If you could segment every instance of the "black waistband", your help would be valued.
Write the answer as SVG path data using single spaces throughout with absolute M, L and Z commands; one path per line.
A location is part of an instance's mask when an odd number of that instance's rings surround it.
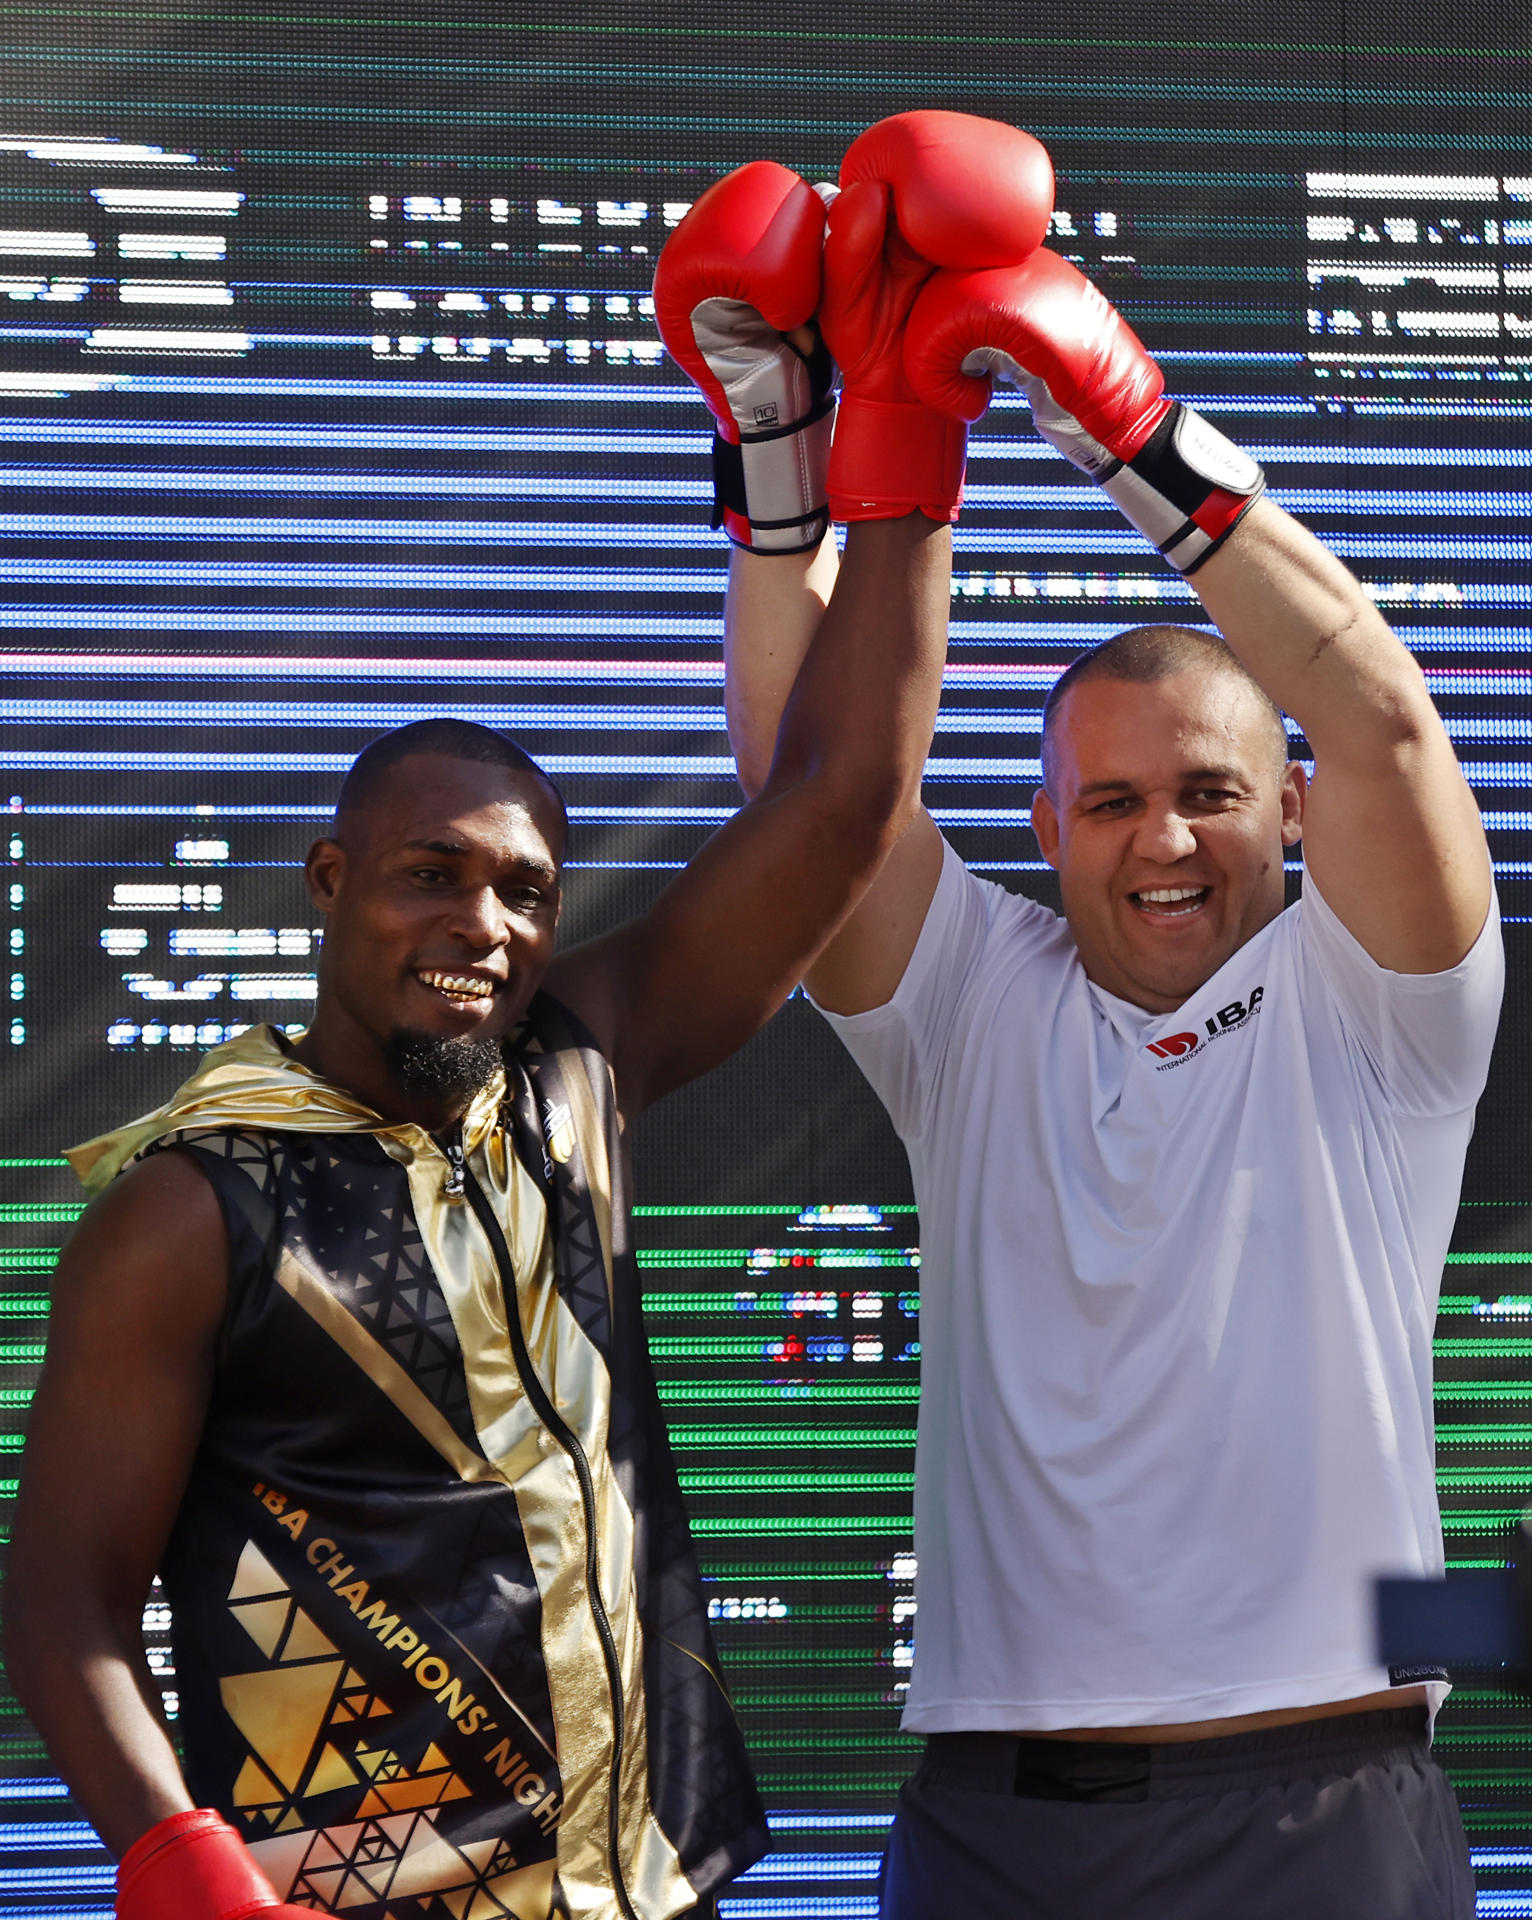
M 1426 1708 L 1417 1706 L 1344 1715 L 1209 1739 L 1158 1743 L 1059 1740 L 1045 1737 L 973 1732 L 930 1735 L 917 1774 L 922 1784 L 1053 1800 L 1116 1802 L 1170 1799 L 1213 1790 L 1222 1791 L 1343 1775 L 1361 1766 L 1419 1762 L 1428 1751 Z

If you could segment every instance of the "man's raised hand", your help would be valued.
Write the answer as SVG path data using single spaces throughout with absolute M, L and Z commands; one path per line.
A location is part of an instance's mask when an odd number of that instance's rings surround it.
M 797 553 L 817 545 L 827 529 L 826 478 L 834 406 L 830 357 L 820 345 L 803 352 L 788 335 L 811 324 L 820 300 L 824 210 L 820 196 L 797 175 L 770 161 L 755 161 L 735 171 L 702 195 L 669 238 L 658 262 L 654 286 L 657 326 L 673 359 L 697 385 L 714 416 L 715 521 L 736 545 L 757 553 Z
M 1165 395 L 1162 373 L 1115 309 L 1080 271 L 1056 255 L 1039 250 L 1020 266 L 986 272 L 939 272 L 924 288 L 909 323 L 905 361 L 911 385 L 927 405 L 963 420 L 976 420 L 988 404 L 994 378 L 1018 386 L 1027 394 L 1038 433 L 1104 489 L 1131 523 L 1183 574 L 1195 570 L 1231 531 L 1265 487 L 1259 465 L 1195 412 Z

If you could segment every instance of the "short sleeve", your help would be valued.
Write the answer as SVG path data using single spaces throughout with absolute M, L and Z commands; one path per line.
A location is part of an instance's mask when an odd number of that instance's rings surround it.
M 1315 969 L 1338 1008 L 1343 1025 L 1353 1035 L 1401 1110 L 1420 1116 L 1444 1115 L 1472 1107 L 1483 1090 L 1498 1024 L 1505 970 L 1498 903 L 1493 894 L 1486 920 L 1472 949 L 1456 967 L 1435 974 L 1403 974 L 1379 966 L 1346 928 L 1306 874 L 1300 911 L 1299 948 L 1304 961 Z
M 883 1103 L 898 1134 L 908 1141 L 923 1132 L 935 1074 L 950 1042 L 965 994 L 980 964 L 998 910 L 1013 898 L 1006 890 L 972 876 L 949 844 L 945 846 L 942 869 L 911 958 L 892 998 L 880 1007 L 847 1016 L 819 1008 Z

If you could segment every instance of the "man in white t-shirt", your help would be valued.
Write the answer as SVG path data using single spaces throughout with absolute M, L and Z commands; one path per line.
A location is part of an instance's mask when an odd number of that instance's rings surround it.
M 1062 887 L 1063 918 L 971 875 L 920 811 L 862 904 L 808 974 L 809 988 L 885 1104 L 911 1156 L 923 1244 L 922 1385 L 915 1501 L 919 1615 L 906 1725 L 930 1738 L 902 1799 L 884 1870 L 884 1920 L 1170 1920 L 1467 1920 L 1475 1901 L 1460 1818 L 1427 1743 L 1443 1675 L 1389 1673 L 1375 1659 L 1370 1598 L 1376 1576 L 1441 1571 L 1431 1415 L 1431 1332 L 1466 1146 L 1496 1027 L 1503 972 L 1489 861 L 1476 807 L 1416 666 L 1346 569 L 1266 498 L 1258 468 L 1198 417 L 1165 398 L 1159 373 L 1118 317 L 1066 262 L 1040 254 L 1000 274 L 933 273 L 906 311 L 907 402 L 973 417 L 994 374 L 1026 388 L 1036 423 L 1194 582 L 1219 634 L 1155 627 L 1109 642 L 1061 677 L 1048 707 L 1033 830 Z M 729 604 L 729 718 L 744 786 L 760 784 L 780 702 L 835 572 L 832 542 L 805 556 L 736 554 Z M 1283 854 L 1303 840 L 1303 900 L 1284 911 Z M 1316 770 L 1289 761 L 1279 706 L 1302 726 Z

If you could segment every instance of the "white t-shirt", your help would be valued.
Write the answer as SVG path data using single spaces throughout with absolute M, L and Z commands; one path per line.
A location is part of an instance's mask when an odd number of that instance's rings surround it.
M 1430 1341 L 1466 1148 L 1496 1029 L 1504 966 L 1495 910 L 1465 962 L 1442 975 L 1397 975 L 1374 964 L 1312 886 L 1173 1013 L 1153 1016 L 1088 982 L 1063 919 L 967 872 L 951 848 L 914 954 L 892 1000 L 858 1016 L 827 1016 L 885 1104 L 910 1156 L 922 1237 L 922 1381 L 915 1498 L 917 1646 L 904 1726 L 919 1732 L 1176 1723 L 1356 1697 L 1390 1685 L 1375 1659 L 1372 1584 L 1377 1574 L 1437 1574 L 1444 1563 L 1433 1459 Z

